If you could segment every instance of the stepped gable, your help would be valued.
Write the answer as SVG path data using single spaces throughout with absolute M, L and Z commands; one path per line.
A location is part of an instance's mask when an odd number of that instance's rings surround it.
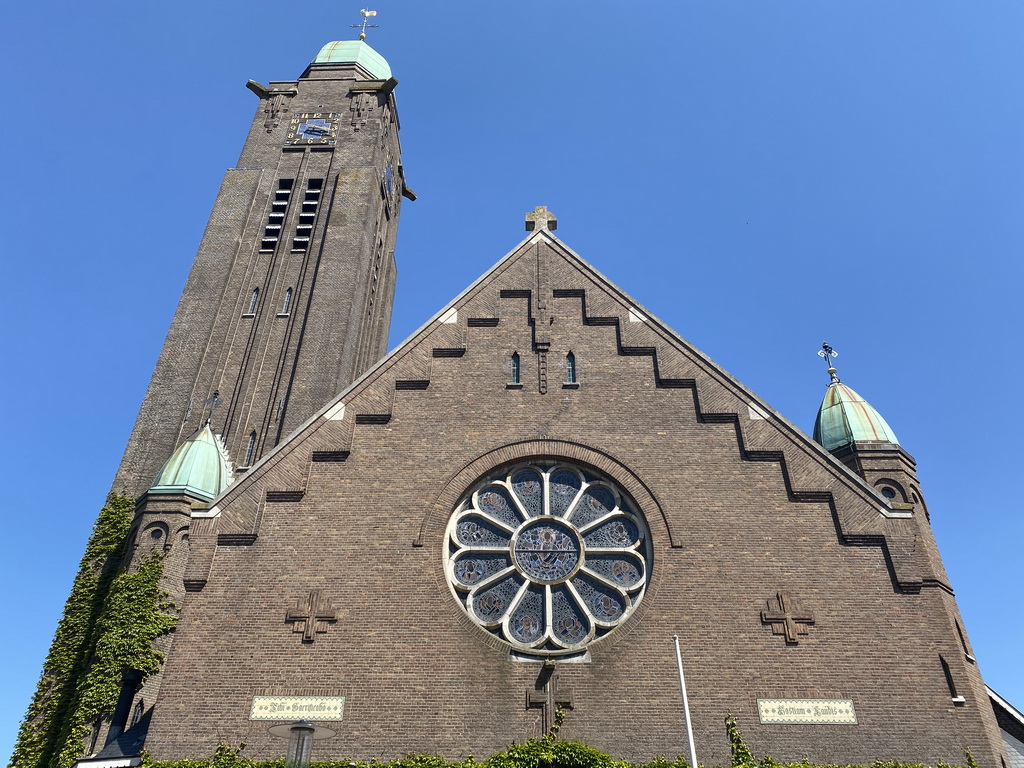
M 830 513 L 842 544 L 880 546 L 896 588 L 913 593 L 925 585 L 949 588 L 932 570 L 924 552 L 919 552 L 912 510 L 894 510 L 874 489 L 678 334 L 658 320 L 545 229 L 531 234 L 465 291 L 290 436 L 217 499 L 210 513 L 221 542 L 240 535 L 257 539 L 265 505 L 301 504 L 310 479 L 336 477 L 376 430 L 385 429 L 408 408 L 417 408 L 417 393 L 437 387 L 474 387 L 474 372 L 493 345 L 495 327 L 528 324 L 532 348 L 517 350 L 527 359 L 568 333 L 564 317 L 575 316 L 578 330 L 602 334 L 636 377 L 635 386 L 663 391 L 663 408 L 690 415 L 698 423 L 734 432 L 736 449 L 744 461 L 766 463 L 780 474 L 790 501 L 808 504 L 808 514 Z M 449 499 L 438 499 L 426 515 L 445 517 L 450 511 Z M 539 384 L 533 365 L 524 375 L 523 388 L 535 392 Z M 665 523 L 673 547 L 682 545 L 668 517 Z M 549 373 L 549 387 L 560 392 L 560 373 Z M 495 430 L 495 451 L 512 442 Z M 427 519 L 409 544 L 422 544 Z M 452 479 L 466 471 L 468 465 L 451 467 Z M 473 417 L 471 406 L 459 414 L 460 421 Z M 203 535 L 197 543 L 212 543 L 213 537 Z M 557 437 L 551 425 L 542 437 Z M 211 558 L 198 556 L 194 566 Z M 517 452 L 505 449 L 511 460 Z M 203 580 L 192 572 L 193 583 Z

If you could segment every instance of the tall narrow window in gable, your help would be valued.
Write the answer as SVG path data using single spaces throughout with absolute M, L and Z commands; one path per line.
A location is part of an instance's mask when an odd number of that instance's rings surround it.
M 576 358 L 573 352 L 570 351 L 567 355 L 565 363 L 566 367 L 566 384 L 576 384 L 578 380 L 577 377 L 578 373 L 577 368 Z
M 290 286 L 286 292 L 282 306 L 280 314 L 283 315 L 288 315 L 290 310 L 291 301 L 292 303 L 293 290 Z
M 258 287 L 253 290 L 249 307 L 246 314 L 251 315 L 255 314 L 256 308 L 258 304 L 260 291 Z
M 517 352 L 514 352 L 511 357 L 510 362 L 510 384 L 521 384 L 521 362 L 520 357 Z

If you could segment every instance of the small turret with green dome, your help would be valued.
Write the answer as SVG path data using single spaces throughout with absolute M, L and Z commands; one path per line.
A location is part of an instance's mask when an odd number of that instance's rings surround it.
M 207 421 L 205 425 L 184 441 L 164 464 L 147 493 L 152 494 L 186 494 L 202 500 L 212 500 L 230 484 L 232 477 L 231 470 L 222 444 Z
M 838 354 L 826 342 L 819 353 L 829 364 L 830 383 L 818 411 L 813 430 L 813 439 L 830 452 L 860 442 L 899 444 L 897 437 L 884 419 L 867 401 L 851 388 L 841 382 L 830 360 Z

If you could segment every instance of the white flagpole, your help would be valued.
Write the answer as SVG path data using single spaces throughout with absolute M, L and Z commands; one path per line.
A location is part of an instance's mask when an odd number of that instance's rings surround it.
M 698 768 L 689 707 L 684 675 L 678 635 L 673 635 L 675 646 L 680 684 L 688 739 L 691 759 L 691 768 Z

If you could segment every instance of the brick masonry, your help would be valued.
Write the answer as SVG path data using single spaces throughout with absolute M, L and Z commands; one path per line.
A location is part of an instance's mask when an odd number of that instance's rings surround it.
M 873 452 L 868 482 L 837 460 L 623 294 L 547 232 L 538 230 L 444 311 L 248 472 L 217 501 L 217 518 L 199 520 L 192 533 L 178 630 L 162 678 L 147 747 L 157 759 L 196 757 L 244 741 L 251 757 L 278 757 L 284 745 L 247 717 L 253 695 L 343 695 L 347 701 L 338 737 L 316 744 L 317 759 L 388 759 L 412 752 L 483 756 L 541 732 L 543 712 L 526 704 L 544 669 L 539 661 L 513 661 L 506 644 L 475 625 L 455 600 L 444 575 L 446 524 L 460 497 L 497 468 L 525 461 L 566 461 L 601 472 L 628 492 L 647 520 L 653 547 L 650 587 L 641 605 L 624 624 L 592 645 L 585 663 L 557 662 L 558 687 L 571 690 L 573 703 L 561 734 L 633 761 L 686 753 L 672 636 L 681 637 L 699 758 L 706 764 L 728 763 L 723 717 L 735 714 L 755 755 L 826 762 L 959 762 L 969 748 L 982 766 L 998 767 L 1003 746 L 937 553 L 910 458 L 903 451 Z M 858 725 L 760 725 L 757 698 L 852 699 Z M 760 615 L 780 592 L 815 619 L 793 645 Z M 315 590 L 337 616 L 307 643 L 285 617 Z M 875 489 L 877 479 L 900 484 L 906 495 L 890 505 Z M 516 351 L 522 360 L 522 387 L 509 387 L 509 357 Z M 578 364 L 577 386 L 565 386 L 564 357 L 572 350 Z M 955 703 L 940 658 L 944 659 L 962 704 Z
M 207 402 L 216 391 L 221 402 L 212 413 L 212 428 L 223 436 L 236 467 L 256 461 L 385 353 L 396 274 L 393 252 L 404 185 L 393 91 L 396 80 L 378 81 L 356 65 L 311 65 L 299 80 L 254 87 L 261 99 L 236 168 L 228 169 L 114 483 L 115 490 L 141 495 L 178 444 L 202 425 L 211 412 Z M 336 145 L 300 146 L 286 144 L 293 114 L 338 114 Z M 309 235 L 304 247 L 295 247 L 299 235 Z

